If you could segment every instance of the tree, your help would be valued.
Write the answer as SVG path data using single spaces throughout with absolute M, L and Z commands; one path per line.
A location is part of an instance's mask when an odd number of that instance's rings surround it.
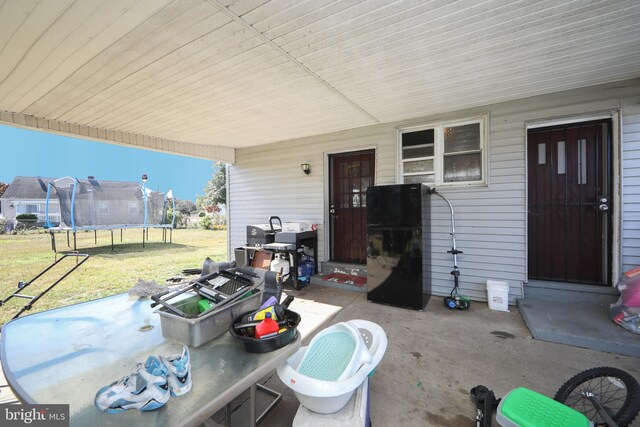
M 211 178 L 204 187 L 204 196 L 198 196 L 196 202 L 197 208 L 204 210 L 206 207 L 226 204 L 226 164 L 218 162 L 214 166 L 214 172 Z
M 193 201 L 189 200 L 182 200 L 176 199 L 175 204 L 177 212 L 178 211 L 185 215 L 189 215 L 193 212 L 197 211 L 197 209 L 196 205 Z
M 186 217 L 181 211 L 177 210 L 176 212 L 174 224 L 175 228 L 187 228 L 187 219 Z M 167 211 L 167 220 L 170 224 L 173 220 L 173 212 L 172 208 L 168 208 Z
M 9 186 L 10 185 L 2 182 L 0 182 L 0 197 L 5 193 Z

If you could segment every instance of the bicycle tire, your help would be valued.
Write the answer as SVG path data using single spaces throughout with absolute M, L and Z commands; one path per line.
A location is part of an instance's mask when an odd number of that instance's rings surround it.
M 619 369 L 610 367 L 597 367 L 578 373 L 563 384 L 555 395 L 554 399 L 582 413 L 596 425 L 607 426 L 591 402 L 580 394 L 580 387 L 584 385 L 591 390 L 602 405 L 607 408 L 614 421 L 621 427 L 628 426 L 635 418 L 640 410 L 640 385 L 633 376 Z M 617 402 L 623 402 L 617 408 Z

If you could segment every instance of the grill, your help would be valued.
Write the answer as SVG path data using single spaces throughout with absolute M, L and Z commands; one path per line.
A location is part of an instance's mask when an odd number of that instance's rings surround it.
M 274 242 L 276 233 L 282 232 L 282 223 L 279 217 L 275 216 L 270 216 L 268 224 L 247 225 L 246 231 L 247 245 L 252 246 L 260 246 Z M 273 225 L 273 220 L 277 220 L 281 226 L 278 227 Z

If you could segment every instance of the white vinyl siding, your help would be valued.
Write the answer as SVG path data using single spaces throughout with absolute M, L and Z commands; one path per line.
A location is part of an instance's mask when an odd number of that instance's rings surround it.
M 39 206 L 36 204 L 22 204 L 24 205 L 19 205 L 17 211 L 18 214 L 31 214 L 38 213 L 39 211 Z
M 376 184 L 386 183 L 390 184 L 395 182 L 395 144 L 386 142 L 395 140 L 395 132 L 393 128 L 377 126 L 373 129 L 351 131 L 336 135 L 316 137 L 282 143 L 237 150 L 235 165 L 230 166 L 229 192 L 230 202 L 228 206 L 231 250 L 246 243 L 246 225 L 267 223 L 268 216 L 279 216 L 283 222 L 305 220 L 318 224 L 319 261 L 325 260 L 325 200 L 324 175 L 326 155 L 339 152 L 375 149 Z M 300 163 L 309 163 L 312 172 L 306 176 L 300 168 Z
M 637 103 L 634 105 L 630 105 L 624 108 L 622 133 L 623 143 L 622 150 L 623 172 L 623 190 L 622 195 L 624 202 L 622 214 L 623 237 L 622 248 L 622 272 L 640 266 L 640 107 Z
M 237 150 L 237 163 L 230 167 L 230 244 L 232 248 L 244 244 L 246 239 L 246 225 L 265 222 L 269 215 L 278 215 L 284 220 L 307 220 L 319 224 L 320 262 L 326 259 L 324 251 L 326 192 L 323 173 L 325 153 L 376 148 L 376 185 L 398 182 L 398 169 L 397 129 L 488 113 L 487 133 L 488 185 L 467 188 L 436 186 L 451 202 L 455 209 L 457 246 L 465 253 L 459 257 L 461 292 L 478 300 L 486 300 L 486 279 L 506 280 L 510 285 L 510 302 L 523 295 L 523 284 L 527 279 L 527 248 L 526 123 L 620 109 L 624 119 L 623 153 L 625 157 L 623 239 L 622 255 L 625 266 L 640 264 L 638 255 L 640 246 L 640 108 L 632 105 L 640 94 L 638 80 L 632 80 L 485 106 L 444 115 L 374 126 L 338 133 Z M 432 287 L 434 295 L 447 295 L 453 284 L 450 273 L 453 265 L 452 256 L 446 252 L 451 249 L 449 208 L 440 200 L 434 198 L 431 203 L 432 273 Z M 299 163 L 311 163 L 311 175 L 303 175 Z

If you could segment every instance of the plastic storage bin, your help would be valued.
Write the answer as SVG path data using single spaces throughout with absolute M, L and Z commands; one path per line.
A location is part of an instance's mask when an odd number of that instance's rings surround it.
M 509 311 L 508 305 L 509 299 L 509 284 L 503 281 L 487 280 L 486 284 L 488 303 L 489 309 L 499 311 Z
M 282 232 L 291 232 L 298 233 L 313 230 L 309 221 L 296 221 L 294 222 L 284 222 L 282 225 Z

